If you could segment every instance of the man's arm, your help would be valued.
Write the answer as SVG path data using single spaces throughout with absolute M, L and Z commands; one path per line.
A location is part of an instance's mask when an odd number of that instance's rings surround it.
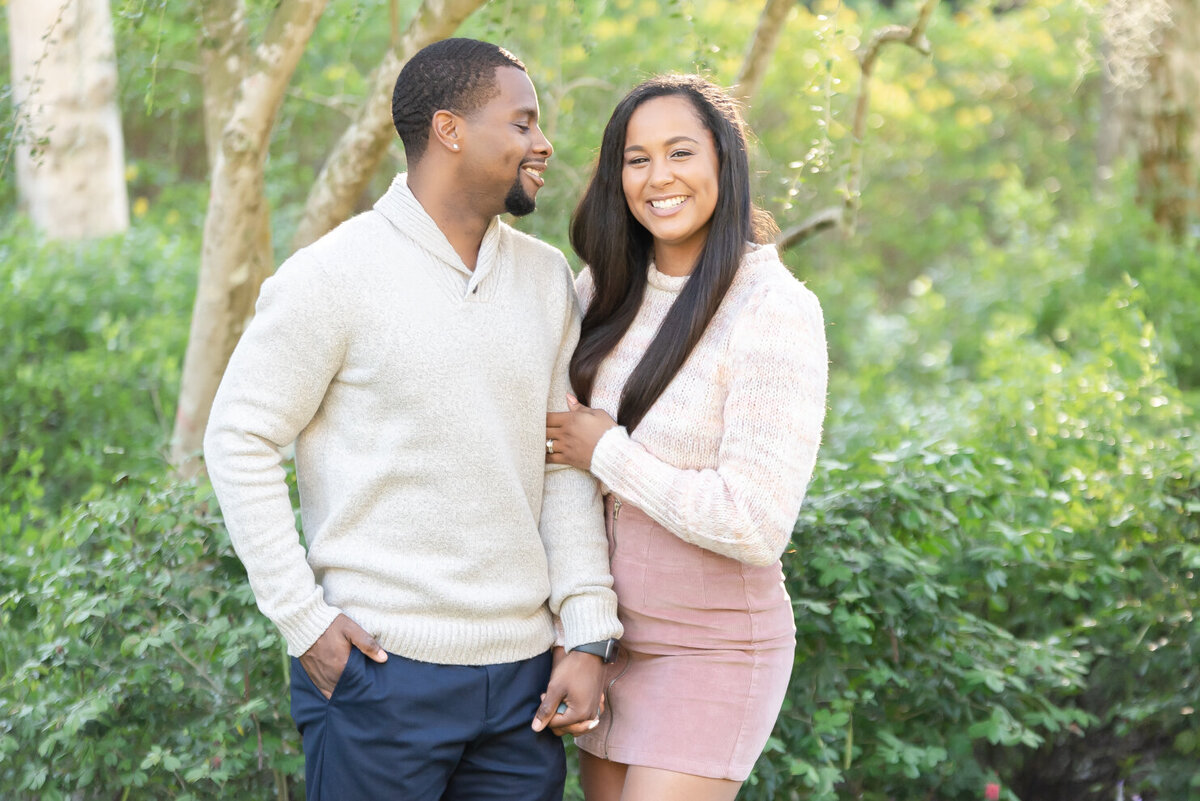
M 325 601 L 300 541 L 285 481 L 281 452 L 313 418 L 342 362 L 347 335 L 339 306 L 345 304 L 315 261 L 302 252 L 288 261 L 262 288 L 255 315 L 235 350 L 215 398 L 204 442 L 206 464 L 235 550 L 245 566 L 259 607 L 284 635 L 290 655 L 301 656 L 315 684 L 330 692 L 345 663 L 351 642 L 372 655 L 383 652 L 369 635 Z
M 561 621 L 566 655 L 556 661 L 546 694 L 532 724 L 537 731 L 549 725 L 560 730 L 596 717 L 602 693 L 603 664 L 598 656 L 571 650 L 579 645 L 622 636 L 609 566 L 601 497 L 597 481 L 587 472 L 560 465 L 546 465 L 540 529 L 548 560 L 551 590 L 550 609 Z M 547 411 L 564 411 L 569 390 L 568 367 L 579 336 L 580 314 L 568 267 L 562 266 L 567 299 L 559 346 L 547 400 Z M 565 700 L 568 708 L 564 714 L 555 714 L 560 703 Z

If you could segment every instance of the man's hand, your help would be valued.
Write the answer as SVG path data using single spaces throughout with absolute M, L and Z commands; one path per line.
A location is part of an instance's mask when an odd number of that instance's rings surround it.
M 602 707 L 603 693 L 604 664 L 598 656 L 581 652 L 566 653 L 561 647 L 555 647 L 554 665 L 546 692 L 532 722 L 532 730 L 540 732 L 549 725 L 554 733 L 560 736 L 564 733 L 581 734 L 593 729 Z M 566 703 L 566 712 L 556 712 L 561 703 Z
M 347 664 L 352 647 L 356 647 L 379 664 L 387 661 L 387 654 L 374 637 L 344 614 L 339 614 L 329 627 L 299 659 L 306 673 L 326 699 L 330 698 Z

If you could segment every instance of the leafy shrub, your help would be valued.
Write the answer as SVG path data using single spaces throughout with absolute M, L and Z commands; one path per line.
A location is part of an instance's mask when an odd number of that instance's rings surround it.
M 89 244 L 45 243 L 19 219 L 0 230 L 0 371 L 6 378 L 0 385 L 0 476 L 8 477 L 0 491 L 3 504 L 29 503 L 28 479 L 38 475 L 40 508 L 54 515 L 64 502 L 76 500 L 94 487 L 99 492 L 117 475 L 161 468 L 158 449 L 168 433 L 179 367 L 186 336 L 194 260 L 187 250 L 193 242 L 184 231 L 165 224 L 137 227 L 127 235 Z
M 1069 353 L 1036 336 L 1033 317 L 999 314 L 987 325 L 978 382 L 954 381 L 912 392 L 892 378 L 883 395 L 873 376 L 858 386 L 843 375 L 819 473 L 802 514 L 787 567 L 800 630 L 792 690 L 771 744 L 743 798 L 981 798 L 986 781 L 999 780 L 1024 799 L 1112 797 L 1118 780 L 1145 798 L 1192 798 L 1197 794 L 1195 696 L 1200 677 L 1192 611 L 1200 597 L 1195 571 L 1200 565 L 1200 450 L 1192 417 L 1164 373 L 1153 330 L 1139 310 L 1145 294 L 1129 286 L 1097 306 L 1078 306 L 1073 317 L 1100 333 L 1090 349 Z M 1038 796 L 1037 784 L 1064 790 Z
M 786 563 L 800 631 L 793 685 L 775 734 L 743 798 L 979 799 L 987 781 L 1003 783 L 1008 799 L 1114 798 L 1116 782 L 1147 799 L 1197 799 L 1197 682 L 1200 477 L 1195 421 L 1172 384 L 1198 386 L 1200 264 L 1194 250 L 1151 236 L 1121 165 L 1098 203 L 1092 194 L 1097 69 L 1085 51 L 1091 12 L 1083 5 L 1030 2 L 997 15 L 984 3 L 937 11 L 930 29 L 935 59 L 896 48 L 877 69 L 859 236 L 815 240 L 794 256 L 826 306 L 835 366 L 831 420 L 817 475 Z M 188 62 L 196 36 L 192 10 L 160 2 L 116 6 L 125 117 L 136 225 L 127 236 L 87 246 L 42 244 L 20 221 L 0 227 L 0 676 L 0 797 L 260 798 L 300 795 L 300 756 L 287 712 L 286 660 L 274 631 L 255 609 L 206 487 L 164 485 L 160 458 L 186 335 L 206 186 L 178 180 L 203 173 L 199 80 L 182 70 L 160 71 L 159 51 Z M 542 88 L 548 129 L 557 128 L 556 178 L 525 227 L 563 247 L 566 218 L 586 179 L 603 121 L 624 89 L 648 73 L 698 64 L 731 81 L 757 14 L 749 3 L 695 10 L 560 3 L 522 13 L 491 3 L 463 32 L 514 43 Z M 797 10 L 749 118 L 756 129 L 757 191 L 786 224 L 837 198 L 856 72 L 851 43 L 912 11 L 852 4 Z M 282 111 L 268 175 L 280 257 L 308 183 L 344 122 L 333 101 L 359 92 L 388 33 L 375 16 L 380 4 L 332 2 Z
M 0 796 L 15 799 L 68 799 L 78 791 L 95 798 L 283 798 L 302 773 L 302 755 L 286 705 L 289 663 L 278 633 L 257 611 L 242 567 L 231 548 L 207 486 L 127 485 L 66 515 L 27 555 L 6 554 L 0 563 L 4 589 L 0 602 L 5 657 L 0 675 Z

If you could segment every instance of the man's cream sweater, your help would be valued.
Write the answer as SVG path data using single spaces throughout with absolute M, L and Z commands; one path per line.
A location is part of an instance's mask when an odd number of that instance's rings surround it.
M 263 286 L 254 318 L 237 346 L 218 391 L 205 438 L 206 461 L 235 549 L 244 563 L 260 609 L 279 627 L 293 656 L 303 654 L 341 611 L 375 635 L 386 650 L 420 661 L 467 665 L 511 662 L 535 656 L 554 644 L 552 614 L 561 617 L 567 646 L 619 636 L 597 483 L 587 472 L 545 465 L 545 413 L 565 410 L 568 363 L 578 337 L 579 313 L 568 266 L 560 252 L 495 220 L 484 235 L 476 269 L 469 271 L 400 175 L 371 211 L 359 215 L 289 259 Z M 293 440 L 306 549 L 301 543 L 285 483 L 280 450 Z

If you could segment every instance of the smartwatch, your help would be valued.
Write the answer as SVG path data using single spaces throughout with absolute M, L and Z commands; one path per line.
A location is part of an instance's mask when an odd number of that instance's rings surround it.
M 616 661 L 618 650 L 618 640 L 610 638 L 606 640 L 581 644 L 570 649 L 572 652 L 577 651 L 591 654 L 600 657 L 604 664 L 610 664 Z

